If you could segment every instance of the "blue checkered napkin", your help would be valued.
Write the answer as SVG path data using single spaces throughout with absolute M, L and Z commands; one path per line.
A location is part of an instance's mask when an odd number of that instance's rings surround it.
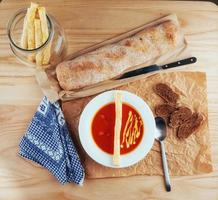
M 28 128 L 26 133 L 23 137 L 20 143 L 20 155 L 25 158 L 29 159 L 41 165 L 49 170 L 58 180 L 62 184 L 69 182 L 74 182 L 78 184 L 82 185 L 85 176 L 84 169 L 81 164 L 80 160 L 66 125 L 62 111 L 58 102 L 52 104 L 45 96 L 41 102 Z

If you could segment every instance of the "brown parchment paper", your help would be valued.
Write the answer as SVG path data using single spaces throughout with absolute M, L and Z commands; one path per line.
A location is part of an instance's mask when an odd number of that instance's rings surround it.
M 41 88 L 44 94 L 48 97 L 51 102 L 61 99 L 62 101 L 66 101 L 96 94 L 100 92 L 120 86 L 133 81 L 141 79 L 141 76 L 138 76 L 123 80 L 114 80 L 116 79 L 109 80 L 87 87 L 78 90 L 70 91 L 65 91 L 61 89 L 57 80 L 55 72 L 55 65 L 53 68 L 44 71 L 36 70 L 36 73 L 35 73 L 37 81 Z M 165 54 L 147 61 L 137 66 L 132 66 L 134 67 L 128 69 L 128 71 L 131 70 L 147 66 L 154 64 L 158 64 L 161 65 L 180 60 L 191 56 L 188 50 L 186 41 L 183 33 L 181 29 L 176 15 L 174 13 L 169 15 L 165 16 L 156 20 L 145 24 L 130 31 L 126 32 L 114 37 L 92 46 L 67 56 L 64 60 L 69 60 L 101 47 L 121 40 L 125 38 L 129 37 L 140 31 L 144 29 L 170 20 L 177 24 L 179 28 L 181 36 L 183 39 L 181 43 L 176 46 L 174 50 Z
M 194 111 L 200 112 L 204 117 L 204 122 L 198 131 L 185 140 L 179 140 L 176 136 L 175 130 L 167 127 L 167 137 L 165 141 L 166 150 L 170 175 L 175 176 L 199 174 L 212 172 L 213 168 L 212 165 L 210 148 L 211 146 L 209 138 L 208 123 L 207 98 L 206 79 L 205 72 L 178 72 L 165 72 L 158 74 L 130 83 L 116 89 L 126 90 L 134 93 L 144 99 L 154 112 L 154 106 L 163 102 L 161 98 L 154 93 L 152 88 L 155 84 L 160 82 L 169 84 L 173 90 L 180 94 L 180 105 L 185 105 L 189 107 Z M 121 176 L 140 175 L 162 175 L 162 167 L 159 143 L 155 141 L 155 142 L 151 150 L 143 160 L 133 166 L 121 169 L 116 169 L 105 167 L 97 163 L 90 158 L 88 156 L 82 149 L 78 136 L 78 126 L 80 114 L 85 106 L 94 96 L 68 102 L 62 103 L 62 108 L 67 122 L 72 133 L 72 135 L 77 145 L 83 163 L 85 167 L 87 177 L 90 178 L 117 177 Z

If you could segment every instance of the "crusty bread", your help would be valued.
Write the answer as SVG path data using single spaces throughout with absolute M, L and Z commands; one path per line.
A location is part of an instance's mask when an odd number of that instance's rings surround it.
M 175 106 L 168 104 L 163 104 L 155 106 L 155 114 L 160 117 L 162 117 L 166 119 L 166 118 L 170 117 L 170 116 L 177 108 Z
M 174 111 L 171 115 L 170 117 L 170 121 L 169 126 L 173 128 L 176 128 L 185 123 L 192 115 L 192 111 L 187 107 L 179 107 L 178 110 Z
M 157 57 L 166 53 L 174 49 L 178 44 L 182 43 L 183 39 L 182 35 L 178 27 L 178 25 L 171 21 L 167 21 L 153 27 L 149 27 L 128 38 L 126 38 L 116 43 L 110 44 L 93 51 L 80 56 L 74 59 L 69 61 L 65 61 L 59 64 L 56 69 L 57 78 L 61 87 L 65 90 L 72 90 L 77 89 L 106 80 L 110 79 L 119 75 L 125 70 L 143 63 L 153 58 Z
M 179 98 L 179 95 L 172 90 L 167 84 L 161 83 L 159 83 L 155 85 L 154 90 L 156 94 L 160 96 L 163 100 L 169 104 L 175 105 L 177 102 Z
M 192 115 L 186 123 L 182 124 L 178 129 L 178 130 L 177 134 L 178 138 L 183 139 L 188 137 L 193 133 L 199 128 L 203 121 L 203 116 L 201 114 L 197 113 L 193 113 Z

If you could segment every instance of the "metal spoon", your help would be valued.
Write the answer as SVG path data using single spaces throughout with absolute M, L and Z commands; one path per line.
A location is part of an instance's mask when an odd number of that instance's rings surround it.
M 168 192 L 171 191 L 170 179 L 168 170 L 168 166 L 165 151 L 164 142 L 163 142 L 166 137 L 166 124 L 164 119 L 160 117 L 156 117 L 155 119 L 156 125 L 156 141 L 157 139 L 160 143 L 162 159 L 163 168 L 164 172 L 165 185 L 166 189 Z

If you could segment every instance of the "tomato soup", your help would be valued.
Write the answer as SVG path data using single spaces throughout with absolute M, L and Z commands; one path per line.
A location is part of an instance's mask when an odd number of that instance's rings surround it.
M 93 138 L 98 147 L 105 152 L 113 155 L 114 139 L 115 114 L 115 103 L 111 103 L 104 106 L 98 110 L 93 119 L 91 126 L 91 130 Z M 120 152 L 121 154 L 125 154 L 130 152 L 136 148 L 141 141 L 143 135 L 144 125 L 140 115 L 139 114 L 133 107 L 123 102 L 122 107 L 122 125 L 120 137 Z

